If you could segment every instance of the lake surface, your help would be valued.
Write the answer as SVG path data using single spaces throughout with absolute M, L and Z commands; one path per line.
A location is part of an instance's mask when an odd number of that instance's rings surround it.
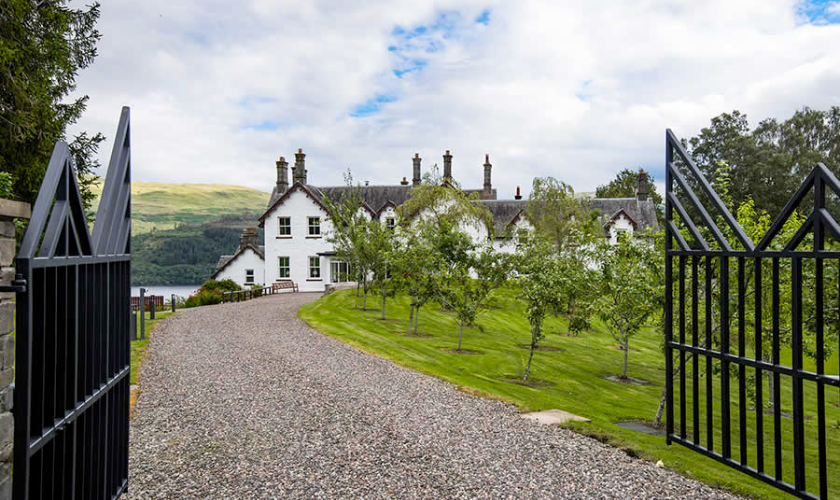
M 159 286 L 148 286 L 142 287 L 146 289 L 145 295 L 148 296 L 150 295 L 163 296 L 165 300 L 171 298 L 171 295 L 174 294 L 184 298 L 186 298 L 195 293 L 195 291 L 202 285 L 196 285 L 192 286 L 188 285 L 163 285 Z M 131 286 L 131 296 L 139 297 L 141 287 Z

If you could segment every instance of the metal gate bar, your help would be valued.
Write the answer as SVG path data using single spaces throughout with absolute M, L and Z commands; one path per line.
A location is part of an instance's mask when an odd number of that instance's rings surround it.
M 130 268 L 130 160 L 129 109 L 123 108 L 92 237 L 89 232 L 67 143 L 57 142 L 16 260 L 18 280 L 27 286 L 17 293 L 17 323 L 14 472 L 13 493 L 15 500 L 65 498 L 94 499 L 117 498 L 126 490 L 128 475 L 128 422 L 130 354 L 129 332 Z
M 824 164 L 817 164 L 758 243 L 753 242 L 719 198 L 671 130 L 666 131 L 665 262 L 665 338 L 667 439 L 696 451 L 801 498 L 827 498 L 840 492 L 829 492 L 826 447 L 825 386 L 840 387 L 840 378 L 824 374 L 826 307 L 840 307 L 840 303 L 826 306 L 826 266 L 832 266 L 840 277 L 840 252 L 826 249 L 826 235 L 840 243 L 840 226 L 826 208 L 827 190 L 840 197 L 840 182 Z M 813 201 L 810 215 L 781 250 L 769 247 L 793 213 L 801 204 Z M 804 369 L 805 329 L 803 288 L 814 311 L 808 320 L 813 338 L 816 373 Z M 782 378 L 792 386 L 792 443 L 783 442 Z M 816 423 L 816 439 L 812 441 L 806 429 L 805 401 L 812 393 L 816 391 Z M 785 318 L 789 307 L 791 366 L 780 361 L 783 329 L 781 318 Z M 765 427 L 763 411 L 765 375 L 772 382 L 773 426 Z M 769 322 L 772 333 L 769 362 L 763 358 L 762 331 Z M 772 433 L 773 461 L 769 474 L 765 467 L 765 432 Z M 789 305 L 781 301 L 781 284 L 789 278 L 791 298 Z M 806 448 L 816 447 L 817 464 L 806 463 Z M 818 481 L 808 484 L 805 473 L 816 464 Z M 731 383 L 737 383 L 737 412 L 732 411 Z M 813 248 L 799 249 L 800 244 L 813 232 Z M 747 353 L 747 336 L 754 335 L 754 355 Z M 792 446 L 792 464 L 782 452 L 785 445 Z M 804 281 L 803 268 L 813 269 L 813 280 Z M 748 325 L 747 312 L 752 300 L 754 324 Z M 700 344 L 701 304 L 703 308 L 704 338 Z M 767 299 L 763 298 L 766 276 L 771 280 Z M 754 412 L 754 437 L 750 436 L 750 412 Z M 754 391 L 754 407 L 750 410 L 748 390 Z M 764 307 L 768 298 L 771 317 L 767 319 Z M 705 425 L 701 425 L 701 407 L 705 413 Z M 754 386 L 748 379 L 750 372 L 755 374 Z M 704 234 L 713 237 L 711 246 L 704 238 Z M 732 234 L 732 241 L 727 240 L 724 230 Z M 720 443 L 715 442 L 714 434 L 719 432 Z M 836 290 L 840 301 L 840 278 Z M 720 384 L 715 392 L 715 377 Z M 692 373 L 688 378 L 689 360 Z M 792 471 L 792 482 L 786 481 Z

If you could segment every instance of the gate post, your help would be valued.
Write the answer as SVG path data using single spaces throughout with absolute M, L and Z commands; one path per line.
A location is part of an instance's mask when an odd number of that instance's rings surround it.
M 150 295 L 150 320 L 155 320 L 156 306 L 156 296 L 154 295 Z
M 15 339 L 11 334 L 15 327 L 13 320 L 15 309 L 15 303 L 9 300 L 15 296 L 12 291 L 16 273 L 12 263 L 15 253 L 15 227 L 14 218 L 30 218 L 30 208 L 28 204 L 4 199 L 0 199 L 0 267 L 0 283 L 5 289 L 0 295 L 0 437 L 0 454 L 4 457 L 0 465 L 0 498 L 12 498 L 12 474 L 14 419 L 11 411 L 13 407 L 13 391 L 15 352 Z M 14 283 L 18 287 L 22 283 Z
M 176 295 L 173 293 L 171 296 L 171 311 L 172 313 L 176 312 Z

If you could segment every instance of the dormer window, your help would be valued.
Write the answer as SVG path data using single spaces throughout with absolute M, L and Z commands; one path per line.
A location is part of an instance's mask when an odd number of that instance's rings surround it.
M 393 230 L 395 227 L 395 218 L 393 217 L 390 217 L 386 218 L 386 225 L 389 230 Z
M 320 236 L 320 217 L 308 217 L 308 234 L 311 236 Z

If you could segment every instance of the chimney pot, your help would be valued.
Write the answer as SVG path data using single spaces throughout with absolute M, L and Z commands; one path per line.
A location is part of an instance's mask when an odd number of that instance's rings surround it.
M 448 180 L 452 180 L 452 155 L 450 154 L 450 150 L 446 150 L 445 156 L 443 154 L 444 164 L 444 178 Z
M 517 186 L 516 191 L 515 199 L 517 200 L 521 200 L 522 198 L 521 194 L 520 193 L 520 186 Z

